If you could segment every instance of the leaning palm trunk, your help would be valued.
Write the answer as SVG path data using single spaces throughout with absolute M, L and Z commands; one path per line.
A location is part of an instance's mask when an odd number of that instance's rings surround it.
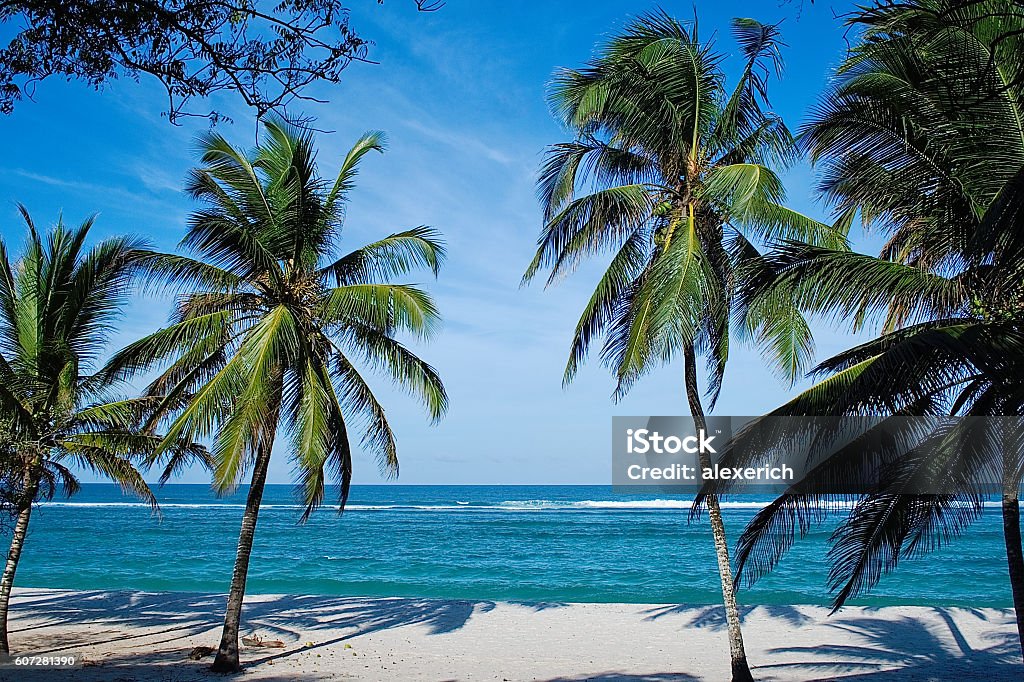
M 1022 546 L 1020 523 L 1019 502 L 1017 494 L 1004 494 L 1002 501 L 1002 510 L 1004 537 L 1018 636 L 1022 652 L 1024 652 L 1024 552 Z
M 19 499 L 19 508 L 9 550 L 0 584 L 0 660 L 8 658 L 10 654 L 10 650 L 7 625 L 10 599 L 16 572 L 23 549 L 32 510 L 32 503 L 35 496 L 37 484 L 30 471 L 26 471 L 24 478 L 24 488 Z
M 1004 459 L 1004 473 L 1002 505 L 1003 533 L 1019 642 L 1023 656 L 1024 654 L 1024 552 L 1021 535 L 1019 501 L 1020 479 L 1015 473 L 1014 458 L 1005 450 Z
M 0 582 L 0 659 L 9 657 L 10 651 L 7 626 L 9 605 L 15 575 L 22 551 L 32 509 L 31 504 L 25 505 L 18 515 L 2 578 Z
M 270 448 L 262 448 L 256 460 L 240 531 L 233 574 L 227 602 L 222 637 L 217 654 L 211 669 L 215 672 L 235 672 L 240 670 L 238 643 L 242 603 L 244 598 L 248 569 L 261 501 L 265 487 L 270 456 Z
M 242 622 L 242 604 L 246 596 L 246 580 L 249 575 L 249 559 L 253 550 L 253 540 L 256 536 L 256 523 L 259 519 L 259 507 L 263 499 L 263 492 L 266 487 L 266 474 L 270 467 L 270 456 L 281 410 L 279 402 L 273 409 L 256 450 L 256 460 L 253 464 L 253 477 L 249 484 L 249 494 L 246 500 L 246 511 L 242 515 L 242 527 L 239 531 L 239 547 L 234 558 L 234 570 L 231 574 L 231 586 L 227 594 L 227 604 L 224 610 L 224 629 L 220 636 L 220 643 L 211 670 L 216 673 L 233 673 L 242 669 L 239 659 L 239 628 Z M 277 373 L 271 381 L 271 395 L 281 395 L 283 387 L 281 375 Z
M 731 660 L 732 682 L 752 682 L 752 677 L 746 657 L 726 534 L 720 506 L 717 496 L 712 495 L 707 498 L 708 513 L 713 535 L 726 617 Z M 695 350 L 691 343 L 684 348 L 684 364 L 686 393 L 695 427 L 699 431 L 706 432 L 707 428 L 697 382 Z M 709 468 L 712 464 L 707 453 L 700 451 L 699 457 L 701 468 Z

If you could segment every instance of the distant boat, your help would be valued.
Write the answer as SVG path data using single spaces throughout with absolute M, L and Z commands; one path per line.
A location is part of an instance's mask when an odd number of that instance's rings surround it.
M 455 502 L 459 505 L 468 505 L 471 503 L 467 501 L 457 501 Z

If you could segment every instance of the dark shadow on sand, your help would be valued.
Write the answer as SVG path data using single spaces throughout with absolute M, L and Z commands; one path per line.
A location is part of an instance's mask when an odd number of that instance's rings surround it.
M 632 674 L 613 672 L 605 672 L 596 674 L 574 677 L 561 677 L 546 679 L 542 682 L 695 682 L 701 679 L 685 673 L 666 673 Z
M 791 646 L 773 648 L 768 652 L 806 655 L 808 660 L 755 666 L 755 670 L 783 672 L 809 680 L 830 680 L 840 676 L 845 681 L 887 682 L 908 679 L 918 680 L 979 679 L 992 680 L 1024 680 L 1024 670 L 1015 631 L 989 636 L 983 646 L 972 647 L 956 623 L 953 614 L 959 612 L 988 621 L 987 613 L 976 609 L 934 609 L 949 632 L 941 633 L 927 627 L 913 616 L 843 619 L 841 614 L 818 626 L 841 631 L 844 644 L 824 644 L 812 647 Z
M 690 617 L 684 627 L 703 628 L 715 630 L 724 630 L 726 626 L 725 610 L 723 606 L 709 605 L 704 606 L 686 605 L 665 605 L 651 608 L 646 611 L 646 618 L 653 621 L 666 616 L 677 615 Z M 756 605 L 740 607 L 741 617 L 745 619 L 754 616 L 765 616 L 782 621 L 791 626 L 796 627 L 808 624 L 812 619 L 802 613 L 795 606 L 781 605 Z
M 17 654 L 19 641 L 35 640 L 32 655 L 64 656 L 81 647 L 140 639 L 138 654 L 127 661 L 105 659 L 102 666 L 117 665 L 118 674 L 133 680 L 131 671 L 146 668 L 155 676 L 172 662 L 187 667 L 208 666 L 209 662 L 193 664 L 186 659 L 189 648 L 186 639 L 204 636 L 212 647 L 218 641 L 225 605 L 225 596 L 199 593 L 148 593 L 128 591 L 74 591 L 16 592 L 12 607 L 11 643 Z M 286 650 L 248 650 L 259 656 L 245 661 L 246 668 L 264 664 L 299 653 L 314 651 L 368 633 L 411 625 L 425 626 L 430 635 L 450 633 L 462 628 L 474 614 L 488 612 L 496 608 L 493 601 L 283 595 L 279 596 L 256 596 L 243 607 L 242 633 L 257 632 L 265 638 L 283 640 Z M 45 628 L 88 624 L 90 632 L 45 635 Z M 304 641 L 315 637 L 317 630 L 350 630 L 342 635 L 304 647 Z M 556 602 L 516 602 L 521 606 L 541 611 L 565 606 Z M 17 624 L 20 614 L 42 621 L 22 628 Z M 125 634 L 122 628 L 144 629 L 134 634 Z M 0 681 L 7 671 L 0 669 Z

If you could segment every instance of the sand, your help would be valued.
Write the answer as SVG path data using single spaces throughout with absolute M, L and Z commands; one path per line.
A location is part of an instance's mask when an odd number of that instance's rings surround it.
M 326 680 L 405 680 L 683 681 L 728 679 L 728 650 L 721 608 L 704 606 L 542 603 L 305 596 L 254 595 L 246 599 L 242 630 L 287 643 L 284 649 L 243 649 L 244 674 L 230 679 L 271 682 Z M 744 608 L 744 628 L 749 659 L 757 680 L 1023 680 L 1024 667 L 1018 663 L 1012 614 L 1006 610 L 920 607 L 847 608 L 831 618 L 824 608 L 807 606 L 761 606 Z M 71 669 L 0 668 L 0 680 L 162 680 L 178 682 L 226 679 L 206 671 L 212 658 L 191 662 L 187 657 L 192 647 L 217 645 L 224 596 L 188 593 L 151 593 L 17 589 L 14 596 L 10 632 L 13 652 L 43 656 L 76 656 L 78 663 Z

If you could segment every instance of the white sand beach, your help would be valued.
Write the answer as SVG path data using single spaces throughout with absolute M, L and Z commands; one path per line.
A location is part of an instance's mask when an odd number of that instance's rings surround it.
M 269 682 L 328 680 L 415 680 L 448 681 L 503 680 L 663 682 L 728 679 L 728 652 L 721 608 L 706 606 L 538 603 L 271 595 L 247 596 L 242 631 L 285 642 L 285 649 L 245 649 L 241 657 L 246 670 L 236 679 Z M 762 680 L 1024 680 L 1024 668 L 1015 662 L 1015 632 L 1011 613 L 1005 610 L 919 607 L 848 608 L 831 618 L 825 608 L 804 606 L 762 606 L 745 608 L 744 632 L 755 678 Z M 191 661 L 187 656 L 194 647 L 217 645 L 224 599 L 221 595 L 17 589 L 10 627 L 13 652 L 46 656 L 76 656 L 80 662 L 72 670 L 0 668 L 0 680 L 160 680 L 170 682 L 225 679 L 206 670 L 211 660 Z

